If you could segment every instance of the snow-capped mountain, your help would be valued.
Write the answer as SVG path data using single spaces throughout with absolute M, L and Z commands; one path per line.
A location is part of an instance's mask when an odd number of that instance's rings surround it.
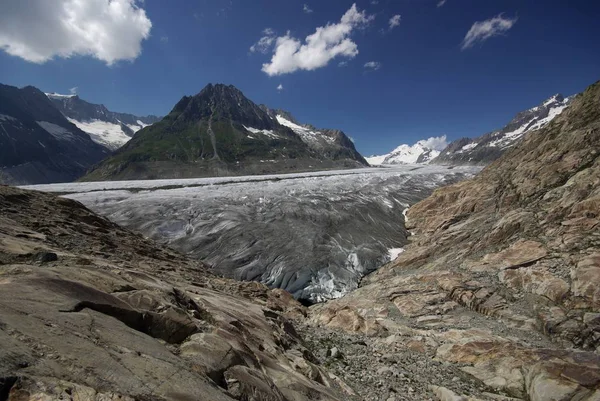
M 110 154 L 106 148 L 92 141 L 90 136 L 68 121 L 47 97 L 39 89 L 29 86 L 21 88 L 0 84 L 0 184 L 8 184 L 12 185 L 63 182 L 75 180 L 85 173 L 87 169 Z
M 149 115 L 150 116 L 139 117 L 134 115 L 109 111 L 104 105 L 92 104 L 80 98 L 76 95 L 65 95 L 54 93 L 46 93 L 47 96 L 68 120 L 82 130 L 90 135 L 92 140 L 112 150 L 118 149 L 131 139 L 135 132 L 160 120 L 160 117 Z
M 433 137 L 419 141 L 413 145 L 402 144 L 389 153 L 388 154 L 368 157 L 366 159 L 371 165 L 394 164 L 426 164 L 439 155 L 441 150 L 447 146 L 446 135 L 439 137 Z
M 352 142 L 343 132 L 335 130 L 319 130 L 298 124 L 286 113 L 273 111 L 264 106 L 259 106 L 246 97 L 240 90 L 231 85 L 209 84 L 196 95 L 183 97 L 165 118 L 139 132 L 114 155 L 96 166 L 84 179 L 89 180 L 183 178 L 217 176 L 268 174 L 342 168 L 363 167 L 369 165 L 356 150 Z
M 564 98 L 561 94 L 556 94 L 537 106 L 519 113 L 502 129 L 488 133 L 476 138 L 462 138 L 449 144 L 432 163 L 439 164 L 468 164 L 481 165 L 490 163 L 500 157 L 504 151 L 513 146 L 528 132 L 542 128 L 548 124 L 568 107 L 574 96 Z

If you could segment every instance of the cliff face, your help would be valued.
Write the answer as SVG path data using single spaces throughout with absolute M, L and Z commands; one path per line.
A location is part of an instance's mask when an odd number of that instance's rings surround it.
M 534 132 L 471 180 L 436 190 L 432 196 L 410 208 L 407 215 L 407 226 L 414 234 L 412 242 L 397 259 L 364 280 L 361 287 L 348 297 L 312 308 L 312 320 L 318 324 L 371 335 L 394 335 L 400 332 L 406 337 L 396 339 L 399 343 L 422 342 L 423 352 L 454 365 L 486 385 L 516 397 L 534 400 L 590 400 L 600 396 L 600 255 L 600 84 L 596 83 L 574 99 L 570 108 L 544 128 Z

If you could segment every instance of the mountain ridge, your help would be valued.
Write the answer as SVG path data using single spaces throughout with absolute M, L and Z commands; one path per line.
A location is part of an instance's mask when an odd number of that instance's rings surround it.
M 53 93 L 46 93 L 46 95 L 68 120 L 84 131 L 88 133 L 93 140 L 111 150 L 116 150 L 129 140 L 137 131 L 147 126 L 159 121 L 162 117 L 152 115 L 144 116 L 137 116 L 127 113 L 114 112 L 109 110 L 102 104 L 93 104 L 82 99 L 77 95 L 64 95 Z
M 560 94 L 555 94 L 534 107 L 517 113 L 509 123 L 499 130 L 492 131 L 475 138 L 461 138 L 449 144 L 432 162 L 439 164 L 466 164 L 485 165 L 497 159 L 508 149 L 520 141 L 525 134 L 534 130 L 542 128 L 548 124 L 568 107 L 574 96 L 566 97 Z

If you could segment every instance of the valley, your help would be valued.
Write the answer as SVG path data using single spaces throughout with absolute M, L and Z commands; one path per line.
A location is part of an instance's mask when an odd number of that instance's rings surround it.
M 123 181 L 56 184 L 22 187 L 30 189 L 54 192 L 81 202 L 92 210 L 122 226 L 132 229 L 211 266 L 214 272 L 240 280 L 256 280 L 275 288 L 284 289 L 303 302 L 312 303 L 340 297 L 357 287 L 362 277 L 390 260 L 390 250 L 401 248 L 407 243 L 409 234 L 404 227 L 404 211 L 411 205 L 425 198 L 436 188 L 471 177 L 480 170 L 476 167 L 449 168 L 441 166 L 400 165 L 388 168 L 373 168 L 262 176 L 207 178 L 180 180 Z

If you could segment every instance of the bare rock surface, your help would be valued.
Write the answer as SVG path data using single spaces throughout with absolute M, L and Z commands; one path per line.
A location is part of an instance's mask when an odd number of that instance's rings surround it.
M 303 316 L 307 311 L 288 294 L 253 282 L 238 282 L 209 275 L 202 264 L 183 257 L 92 213 L 77 202 L 47 194 L 0 186 L 0 351 L 0 390 L 3 400 L 193 400 L 337 400 L 345 398 L 344 383 L 333 380 L 307 348 L 289 318 Z

